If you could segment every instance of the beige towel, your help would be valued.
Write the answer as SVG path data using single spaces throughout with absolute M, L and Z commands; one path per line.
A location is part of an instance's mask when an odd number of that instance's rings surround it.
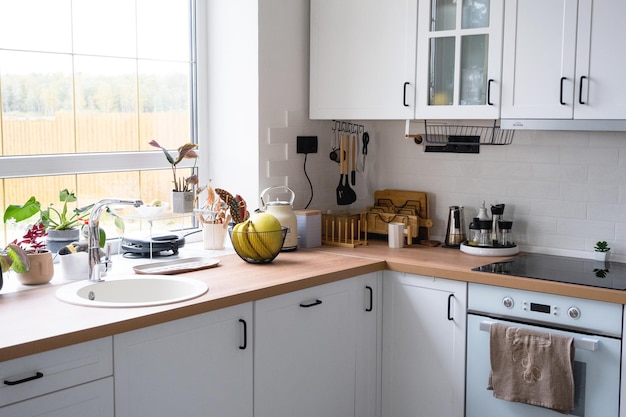
M 488 386 L 495 397 L 508 401 L 525 403 L 551 409 L 567 415 L 574 407 L 574 380 L 573 371 L 574 353 L 573 338 L 497 324 L 492 324 L 490 328 L 490 347 L 491 369 Z

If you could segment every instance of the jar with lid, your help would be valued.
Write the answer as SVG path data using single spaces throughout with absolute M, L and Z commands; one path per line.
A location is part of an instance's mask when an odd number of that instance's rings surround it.
M 491 220 L 480 220 L 479 223 L 480 230 L 478 240 L 478 246 L 485 247 L 491 247 L 493 243 L 491 234 L 492 230 L 491 228 L 492 224 Z
M 502 246 L 506 246 L 509 247 L 514 245 L 511 230 L 513 221 L 499 220 L 498 225 L 500 232 L 499 244 Z

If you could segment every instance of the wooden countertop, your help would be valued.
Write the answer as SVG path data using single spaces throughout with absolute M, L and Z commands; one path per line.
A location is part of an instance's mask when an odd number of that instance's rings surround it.
M 58 286 L 48 285 L 30 290 L 0 295 L 0 315 L 5 318 L 0 339 L 0 361 L 7 360 L 87 341 L 214 310 L 385 269 L 397 271 L 445 278 L 626 304 L 626 292 L 471 271 L 471 269 L 504 258 L 473 256 L 451 249 L 414 246 L 390 250 L 385 242 L 371 241 L 369 245 L 355 248 L 324 247 L 281 253 L 271 264 L 259 265 L 247 264 L 234 254 L 217 257 L 221 261 L 218 267 L 189 273 L 184 275 L 207 283 L 209 290 L 204 296 L 176 304 L 137 308 L 95 308 L 71 305 L 58 300 L 55 295 Z

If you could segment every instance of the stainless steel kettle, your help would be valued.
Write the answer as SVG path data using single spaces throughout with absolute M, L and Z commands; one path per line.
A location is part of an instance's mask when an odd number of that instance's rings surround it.
M 295 197 L 295 193 L 289 188 L 285 186 L 268 187 L 260 193 L 260 199 L 264 211 L 275 216 L 283 227 L 287 227 L 288 230 L 281 251 L 288 251 L 297 249 L 298 240 L 297 225 L 297 218 L 292 207 Z M 283 196 L 287 196 L 288 200 L 281 200 L 275 195 Z M 276 199 L 271 198 L 276 197 Z
M 465 229 L 464 210 L 463 206 L 449 206 L 449 215 L 445 241 L 445 246 L 455 248 L 460 247 L 461 243 L 466 240 Z

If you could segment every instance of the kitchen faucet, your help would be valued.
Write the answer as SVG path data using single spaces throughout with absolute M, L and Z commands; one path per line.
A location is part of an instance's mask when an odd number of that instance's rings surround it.
M 88 278 L 91 281 L 102 281 L 102 277 L 107 270 L 111 267 L 108 258 L 111 252 L 107 253 L 107 259 L 105 263 L 101 263 L 100 248 L 100 243 L 99 222 L 102 211 L 107 205 L 132 205 L 136 207 L 143 205 L 143 200 L 112 199 L 104 199 L 97 202 L 93 205 L 89 219 L 88 230 L 88 257 L 89 261 Z

